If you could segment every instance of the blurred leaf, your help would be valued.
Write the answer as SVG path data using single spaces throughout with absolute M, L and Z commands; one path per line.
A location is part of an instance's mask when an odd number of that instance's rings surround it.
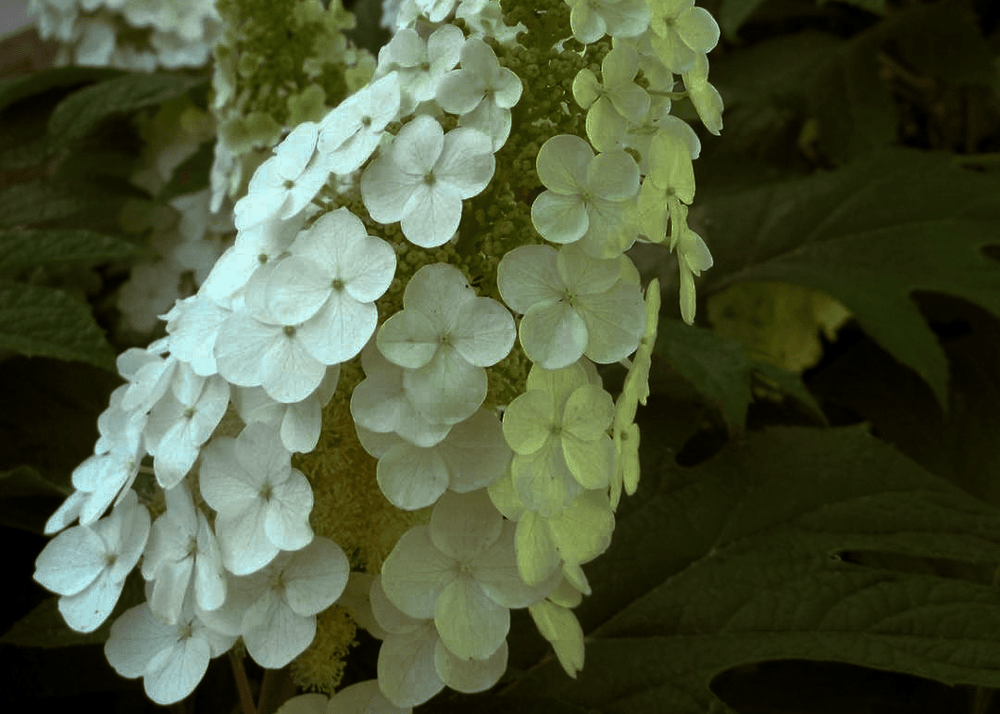
M 56 153 L 63 151 L 95 129 L 100 122 L 113 116 L 130 113 L 180 95 L 206 82 L 203 77 L 166 74 L 130 74 L 102 81 L 71 94 L 58 105 L 49 120 L 48 129 L 51 150 Z
M 764 3 L 764 0 L 722 0 L 716 18 L 725 38 L 730 41 L 736 40 L 739 29 L 760 5 Z M 885 0 L 832 0 L 834 2 L 853 5 L 878 15 L 885 15 Z M 830 0 L 816 0 L 817 5 L 827 4 Z
M 997 79 L 993 52 L 988 41 L 983 35 L 976 17 L 969 6 L 965 4 L 940 2 L 912 7 L 892 15 L 885 26 L 885 49 L 905 63 L 915 72 L 942 80 L 952 85 L 975 84 L 990 87 L 996 86 Z
M 368 50 L 373 56 L 377 56 L 380 48 L 392 38 L 390 32 L 381 26 L 382 12 L 382 3 L 378 0 L 357 0 L 350 8 L 356 19 L 356 26 L 345 33 L 356 45 Z
M 30 466 L 20 466 L 10 471 L 0 473 L 0 525 L 6 526 L 41 534 L 45 523 L 53 511 L 53 504 L 61 501 L 68 495 L 68 491 L 58 487 Z
M 64 88 L 120 76 L 122 71 L 108 68 L 74 67 L 53 68 L 40 72 L 19 77 L 0 83 L 0 112 L 23 99 L 40 94 L 52 89 Z
M 712 59 L 711 79 L 725 99 L 725 142 L 709 143 L 705 147 L 709 152 L 746 153 L 755 155 L 780 153 L 782 158 L 796 150 L 796 143 L 809 114 L 808 90 L 818 69 L 830 61 L 844 41 L 830 33 L 808 30 L 774 38 Z M 732 164 L 731 156 L 728 161 L 723 159 L 720 173 L 725 175 L 726 164 Z M 698 177 L 700 188 L 704 170 L 699 163 Z
M 167 202 L 179 196 L 199 191 L 209 186 L 210 173 L 214 160 L 215 140 L 202 143 L 196 152 L 179 165 L 174 171 L 169 181 L 160 191 L 157 195 L 157 201 Z
M 135 257 L 139 252 L 139 248 L 125 239 L 86 230 L 71 230 L 47 229 L 0 232 L 0 272 L 11 273 L 35 266 L 73 263 L 87 265 Z
M 0 191 L 0 227 L 13 227 L 52 222 L 76 217 L 84 213 L 99 212 L 115 215 L 123 197 L 98 185 L 78 184 L 49 179 L 38 179 L 14 185 Z
M 723 0 L 717 16 L 717 20 L 720 28 L 727 40 L 731 41 L 735 40 L 739 29 L 746 20 L 764 0 Z
M 712 295 L 706 302 L 708 320 L 718 334 L 740 341 L 752 355 L 788 371 L 800 373 L 819 362 L 823 353 L 821 333 L 830 341 L 835 340 L 838 329 L 850 316 L 843 306 L 823 293 L 800 286 L 781 283 L 754 282 L 750 283 L 737 283 L 720 293 Z
M 678 714 L 730 711 L 708 689 L 713 677 L 736 666 L 771 660 L 794 659 L 841 662 L 901 672 L 950 684 L 1000 686 L 1000 594 L 987 580 L 1000 557 L 1000 511 L 928 473 L 867 433 L 863 426 L 838 429 L 775 428 L 728 447 L 703 465 L 674 474 L 670 481 L 643 478 L 636 506 L 620 516 L 612 548 L 586 568 L 595 593 L 576 609 L 588 637 L 586 666 L 574 682 L 554 662 L 543 663 L 510 688 L 511 695 L 539 694 L 609 713 L 662 712 Z M 937 559 L 978 566 L 984 583 L 847 562 L 838 555 L 850 552 Z
M 742 431 L 746 421 L 747 410 L 752 398 L 751 386 L 755 372 L 761 372 L 813 411 L 822 420 L 826 420 L 821 410 L 804 386 L 798 376 L 749 357 L 742 343 L 716 334 L 708 329 L 689 326 L 678 320 L 662 319 L 659 324 L 655 352 L 683 377 L 688 380 L 705 399 L 719 408 L 731 430 Z
M 854 6 L 877 15 L 884 15 L 886 11 L 886 0 L 817 0 L 817 5 L 824 5 L 830 2 L 841 3 Z
M 79 361 L 113 371 L 115 367 L 115 356 L 101 329 L 95 322 L 88 305 L 57 289 L 42 286 L 5 282 L 0 282 L 0 348 L 28 356 L 43 356 L 72 361 Z
M 43 167 L 47 157 L 44 132 L 45 122 L 54 104 L 55 99 L 44 97 L 20 103 L 0 114 L 0 171 L 7 171 L 30 168 Z
M 39 223 L 68 217 L 85 208 L 88 200 L 68 186 L 42 179 L 29 182 L 15 185 L 0 192 L 0 226 L 16 226 L 24 224 Z
M 714 197 L 702 191 L 702 208 L 711 219 L 705 231 L 716 258 L 716 266 L 703 277 L 699 290 L 707 295 L 737 281 L 782 281 L 819 289 L 844 304 L 871 338 L 928 382 L 943 405 L 947 403 L 947 363 L 943 352 L 909 295 L 919 289 L 960 296 L 1000 316 L 1000 264 L 982 252 L 986 246 L 1000 243 L 1000 184 L 992 178 L 957 168 L 948 155 L 895 150 L 874 155 L 845 168 L 799 180 L 748 189 Z

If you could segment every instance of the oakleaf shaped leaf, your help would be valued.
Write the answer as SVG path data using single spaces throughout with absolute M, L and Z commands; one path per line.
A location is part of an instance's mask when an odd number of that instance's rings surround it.
M 854 315 L 860 325 L 879 345 L 926 380 L 942 404 L 946 403 L 948 368 L 944 353 L 910 296 L 916 290 L 934 291 L 962 297 L 1000 316 L 1000 263 L 983 252 L 987 246 L 1000 244 L 1000 184 L 994 178 L 959 168 L 948 155 L 892 149 L 875 154 L 842 169 L 805 178 L 709 197 L 702 204 L 714 221 L 708 238 L 717 262 L 698 287 L 706 295 L 738 281 L 781 281 L 818 289 L 838 300 Z
M 1000 511 L 927 472 L 869 434 L 863 425 L 837 429 L 775 428 L 728 447 L 700 466 L 670 474 L 649 490 L 650 479 L 620 517 L 611 549 L 586 569 L 595 593 L 576 609 L 587 636 L 586 663 L 575 682 L 549 661 L 509 688 L 511 696 L 543 695 L 608 712 L 666 711 L 677 714 L 729 711 L 708 688 L 712 678 L 727 669 L 755 662 L 792 659 L 841 662 L 935 679 L 947 685 L 1000 686 L 1000 593 L 988 583 L 1000 555 Z M 980 574 L 982 581 L 945 577 L 929 563 L 919 572 L 864 562 L 867 554 L 960 563 Z

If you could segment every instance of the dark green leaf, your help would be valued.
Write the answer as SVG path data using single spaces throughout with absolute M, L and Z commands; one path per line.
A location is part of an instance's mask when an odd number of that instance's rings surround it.
M 678 320 L 665 319 L 660 321 L 655 349 L 675 370 L 683 376 L 708 400 L 719 407 L 730 427 L 740 431 L 745 423 L 748 406 L 751 400 L 751 362 L 740 342 L 721 337 L 706 329 L 691 327 Z
M 751 387 L 755 372 L 761 373 L 784 391 L 810 409 L 821 420 L 825 419 L 821 410 L 798 376 L 749 357 L 740 342 L 718 335 L 707 329 L 689 326 L 678 320 L 662 319 L 659 325 L 655 350 L 670 366 L 691 383 L 702 396 L 720 409 L 731 430 L 740 431 L 744 428 L 748 406 L 752 399 Z
M 812 142 L 829 158 L 841 164 L 897 140 L 900 107 L 914 101 L 913 92 L 918 90 L 916 111 L 927 112 L 926 103 L 940 101 L 941 87 L 963 84 L 995 85 L 996 77 L 990 49 L 969 9 L 955 3 L 918 4 L 891 14 L 868 29 L 847 39 L 812 30 L 776 37 L 760 44 L 712 59 L 712 79 L 726 99 L 726 146 L 751 155 L 775 154 L 782 157 L 798 144 L 805 155 L 813 151 Z
M 787 371 L 767 362 L 755 361 L 754 367 L 759 373 L 760 379 L 765 383 L 772 383 L 778 387 L 780 391 L 796 400 L 809 410 L 810 414 L 816 418 L 822 423 L 827 423 L 826 417 L 817 401 L 803 382 L 800 375 Z
M 41 534 L 45 523 L 52 514 L 54 506 L 67 496 L 68 492 L 46 479 L 36 470 L 29 466 L 21 466 L 11 471 L 0 473 L 0 524 Z
M 70 361 L 79 361 L 114 371 L 114 354 L 101 329 L 95 322 L 88 305 L 57 289 L 42 286 L 0 282 L 0 348 L 28 356 L 45 356 Z
M 29 182 L 15 185 L 0 192 L 0 226 L 14 226 L 51 221 L 69 217 L 87 207 L 87 198 L 70 187 L 41 179 Z
M 1000 432 L 1000 362 L 995 358 L 1000 352 L 1000 321 L 960 300 L 940 295 L 920 295 L 921 310 L 940 335 L 950 364 L 949 405 L 947 419 L 929 388 L 914 372 L 899 369 L 897 363 L 868 339 L 851 339 L 849 345 L 839 344 L 836 356 L 812 377 L 810 385 L 825 402 L 840 409 L 850 409 L 870 423 L 879 435 L 929 471 L 953 481 L 980 498 L 1000 507 L 1000 439 L 995 438 Z
M 0 227 L 14 227 L 59 221 L 92 212 L 101 212 L 115 216 L 122 199 L 122 195 L 96 185 L 77 184 L 47 179 L 38 179 L 15 185 L 0 191 Z
M 98 436 L 97 417 L 108 406 L 110 393 L 121 383 L 120 376 L 82 363 L 69 363 L 43 358 L 10 357 L 0 362 L 0 382 L 3 386 L 4 409 L 0 413 L 0 471 L 15 470 L 23 465 L 28 465 L 65 492 L 71 492 L 70 476 L 73 469 L 92 453 Z
M 96 83 L 70 95 L 57 106 L 48 123 L 48 131 L 52 152 L 61 152 L 88 134 L 102 121 L 112 116 L 130 113 L 180 95 L 205 82 L 203 77 L 163 74 L 138 74 L 117 77 Z
M 69 263 L 87 265 L 94 265 L 107 261 L 134 258 L 140 250 L 126 239 L 85 230 L 67 230 L 49 229 L 0 232 L 0 272 L 9 273 L 40 265 L 65 264 Z
M 896 140 L 897 128 L 896 108 L 890 93 L 877 71 L 877 55 L 882 39 L 879 33 L 873 30 L 861 34 L 839 45 L 811 75 L 807 90 L 811 110 L 819 123 L 819 140 L 824 150 L 838 163 L 845 163 L 854 158 L 891 145 Z
M 19 621 L 0 638 L 0 644 L 15 645 L 26 647 L 55 648 L 102 643 L 107 640 L 110 630 L 110 623 L 106 622 L 103 626 L 91 633 L 84 634 L 73 631 L 68 627 L 57 609 L 58 597 L 51 597 L 43 602 L 31 612 Z
M 950 684 L 1000 686 L 1000 593 L 989 584 L 993 569 L 1000 560 L 1000 511 L 921 469 L 860 427 L 838 429 L 776 428 L 729 446 L 705 464 L 674 475 L 670 483 L 644 477 L 635 506 L 620 517 L 611 549 L 586 569 L 595 591 L 577 610 L 588 638 L 586 666 L 574 683 L 555 664 L 544 664 L 509 689 L 517 697 L 535 693 L 611 712 L 668 712 L 679 714 L 727 711 L 708 688 L 713 676 L 736 666 L 771 660 L 794 659 L 842 662 L 911 674 Z M 925 562 L 923 569 L 855 564 L 879 553 L 895 554 L 884 562 Z M 972 574 L 967 580 L 947 576 L 961 564 Z
M 59 67 L 5 81 L 0 84 L 0 112 L 22 99 L 43 93 L 51 89 L 64 88 L 120 76 L 122 71 L 108 68 L 70 67 Z
M 13 627 L 0 638 L 0 644 L 49 649 L 103 643 L 109 638 L 112 622 L 126 610 L 145 601 L 144 592 L 144 582 L 137 572 L 133 571 L 125 581 L 119 598 L 112 613 L 104 623 L 92 633 L 81 633 L 71 630 L 66 624 L 58 610 L 58 597 L 52 597 L 45 600 L 27 615 L 15 623 Z
M 781 281 L 819 289 L 845 304 L 868 334 L 899 361 L 913 369 L 931 385 L 941 404 L 947 404 L 947 363 L 943 352 L 909 295 L 916 290 L 929 290 L 959 296 L 1000 315 L 1000 264 L 983 253 L 984 246 L 1000 243 L 1000 182 L 956 167 L 949 156 L 905 151 L 890 151 L 875 155 L 844 169 L 804 179 L 735 192 L 715 199 L 703 195 L 703 208 L 711 222 L 706 234 L 718 261 L 699 287 L 707 294 L 737 280 Z
M 951 84 L 976 84 L 989 87 L 996 86 L 997 78 L 992 51 L 988 42 L 983 36 L 975 16 L 967 5 L 953 3 L 935 3 L 927 5 L 919 5 L 893 15 L 886 24 L 886 49 L 909 67 L 911 71 L 937 78 Z
M 730 41 L 735 41 L 739 29 L 746 20 L 764 0 L 723 0 L 718 13 L 717 20 L 723 35 Z
M 837 2 L 854 6 L 878 15 L 885 15 L 886 9 L 886 0 L 817 0 L 817 4 L 822 5 L 832 2 Z

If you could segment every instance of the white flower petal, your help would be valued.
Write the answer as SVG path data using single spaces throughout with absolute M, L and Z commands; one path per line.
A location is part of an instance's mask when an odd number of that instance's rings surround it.
M 285 601 L 271 590 L 249 609 L 243 619 L 242 636 L 250 654 L 258 664 L 269 669 L 278 669 L 286 665 L 303 651 L 313 640 L 316 630 L 316 616 L 302 617 L 294 613 Z
M 508 656 L 508 647 L 505 640 L 495 653 L 485 660 L 460 658 L 455 655 L 439 639 L 435 653 L 435 664 L 438 674 L 448 687 L 464 693 L 475 693 L 484 691 L 495 685 L 506 671 Z
M 449 650 L 459 658 L 487 659 L 497 651 L 505 639 L 510 627 L 510 614 L 508 609 L 499 605 L 489 598 L 475 580 L 467 576 L 460 576 L 445 588 L 438 599 L 435 610 L 435 624 L 442 641 Z
M 282 577 L 285 584 L 285 597 L 292 611 L 301 616 L 315 615 L 330 606 L 339 598 L 347 583 L 350 571 L 350 565 L 344 552 L 336 543 L 326 538 L 318 537 L 308 546 L 294 555 L 289 563 L 282 570 Z
M 432 505 L 448 487 L 449 473 L 446 463 L 434 449 L 425 449 L 405 442 L 391 448 L 379 460 L 377 468 L 377 478 L 380 489 L 389 501 L 399 508 L 406 510 L 415 510 Z

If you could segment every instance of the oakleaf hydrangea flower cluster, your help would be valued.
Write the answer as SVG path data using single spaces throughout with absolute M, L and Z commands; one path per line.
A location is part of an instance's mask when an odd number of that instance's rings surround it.
M 61 44 L 57 62 L 93 66 L 110 66 L 133 70 L 152 71 L 158 68 L 176 68 L 205 66 L 222 26 L 212 0 L 35 0 L 31 0 L 29 9 L 37 18 L 37 26 L 42 39 L 55 39 Z
M 336 671 L 319 680 L 321 652 L 346 650 L 358 625 L 382 640 L 375 682 L 353 685 L 331 699 L 312 694 L 288 701 L 285 712 L 408 711 L 444 689 L 479 692 L 496 684 L 506 670 L 511 609 L 526 608 L 571 677 L 584 666 L 584 634 L 572 610 L 591 589 L 582 566 L 609 548 L 619 498 L 639 484 L 637 406 L 645 403 L 660 302 L 656 280 L 645 289 L 626 250 L 640 240 L 677 252 L 683 319 L 694 320 L 694 277 L 713 263 L 705 243 L 686 225 L 699 142 L 687 125 L 669 114 L 671 102 L 688 96 L 711 132 L 721 127 L 719 97 L 707 82 L 707 53 L 719 37 L 712 17 L 685 0 L 543 1 L 544 7 L 499 5 L 493 0 L 404 0 L 396 10 L 393 40 L 381 50 L 373 81 L 322 117 L 298 121 L 255 172 L 234 212 L 238 235 L 197 292 L 166 313 L 167 337 L 120 356 L 121 385 L 100 420 L 96 450 L 73 473 L 74 492 L 46 524 L 54 538 L 38 558 L 35 578 L 59 596 L 59 608 L 72 628 L 92 632 L 108 617 L 139 558 L 147 598 L 114 621 L 105 650 L 111 665 L 125 677 L 140 677 L 154 702 L 173 703 L 193 692 L 209 661 L 241 640 L 246 652 L 265 668 L 292 666 L 302 684 L 330 690 L 340 681 Z M 617 400 L 605 389 L 597 366 L 618 363 L 629 369 Z

